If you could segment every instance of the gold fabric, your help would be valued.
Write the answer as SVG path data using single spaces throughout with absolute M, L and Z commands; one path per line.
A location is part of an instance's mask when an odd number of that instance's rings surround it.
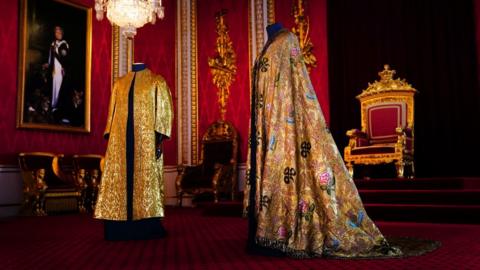
M 255 120 L 256 133 L 250 140 L 256 140 L 256 170 L 252 171 L 251 148 L 248 155 L 247 180 L 244 205 L 246 215 L 248 210 L 250 187 L 251 182 L 256 183 L 255 206 L 255 215 L 257 226 L 255 242 L 259 245 L 280 250 L 294 257 L 316 257 L 321 256 L 354 257 L 398 256 L 402 253 L 397 249 L 390 247 L 384 237 L 366 213 L 355 185 L 348 172 L 327 126 L 306 68 L 296 36 L 287 30 L 283 30 L 268 44 L 256 62 L 253 76 L 254 80 L 253 89 L 255 96 Z
M 171 94 L 165 80 L 160 76 L 146 69 L 136 73 L 134 89 L 134 114 L 133 118 L 134 142 L 134 161 L 133 220 L 164 216 L 164 191 L 163 156 L 156 160 L 156 151 L 155 132 L 162 134 L 169 137 L 171 132 L 171 127 L 173 119 L 173 110 Z M 110 220 L 127 220 L 127 204 L 126 183 L 127 179 L 126 160 L 126 135 L 128 111 L 128 102 L 129 92 L 135 73 L 130 72 L 115 83 L 112 92 L 107 123 L 105 133 L 109 138 L 105 161 L 105 168 L 99 190 L 98 200 L 95 211 L 95 218 Z

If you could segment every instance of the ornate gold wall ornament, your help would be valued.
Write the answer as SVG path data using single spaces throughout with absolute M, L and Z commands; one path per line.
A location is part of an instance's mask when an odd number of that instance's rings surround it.
M 304 60 L 308 70 L 310 72 L 311 68 L 316 66 L 317 59 L 313 53 L 313 49 L 314 47 L 309 36 L 309 17 L 305 15 L 304 0 L 297 0 L 293 6 L 293 14 L 295 22 L 295 26 L 292 28 L 292 32 L 298 37 Z
M 222 10 L 216 14 L 216 30 L 217 34 L 216 45 L 216 55 L 212 58 L 208 58 L 208 63 L 213 79 L 212 78 L 214 84 L 218 89 L 217 93 L 221 118 L 223 122 L 225 119 L 226 109 L 231 85 L 235 79 L 237 70 L 236 61 L 236 54 L 234 50 L 233 45 L 228 32 L 228 27 L 225 22 L 225 15 L 227 14 L 227 10 Z
M 361 94 L 357 96 L 357 99 L 361 99 L 367 96 L 373 95 L 377 94 L 381 92 L 396 91 L 402 90 L 410 92 L 417 92 L 417 90 L 407 83 L 405 79 L 401 79 L 399 78 L 395 79 L 393 78 L 396 73 L 396 70 L 391 70 L 389 64 L 384 64 L 384 70 L 378 73 L 379 77 L 380 77 L 380 81 L 375 81 L 372 83 L 368 83 L 367 89 L 363 90 Z

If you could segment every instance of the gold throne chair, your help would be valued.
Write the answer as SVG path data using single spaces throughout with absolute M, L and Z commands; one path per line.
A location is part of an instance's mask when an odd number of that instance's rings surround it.
M 201 193 L 209 192 L 213 193 L 215 203 L 218 202 L 219 193 L 227 194 L 234 200 L 237 187 L 237 165 L 238 143 L 238 136 L 237 132 L 231 123 L 226 121 L 217 121 L 211 125 L 203 136 L 201 146 L 201 157 L 199 165 L 195 166 L 178 166 L 179 173 L 176 180 L 176 185 L 178 204 L 181 207 L 184 194 L 197 195 Z
M 37 152 L 31 153 L 20 153 L 18 157 L 23 180 L 24 203 L 23 207 L 25 213 L 32 213 L 38 216 L 43 216 L 53 212 L 76 211 L 83 211 L 84 209 L 81 198 L 81 188 L 74 180 L 63 173 L 61 167 L 63 156 L 50 153 Z
M 373 165 L 394 163 L 396 167 L 397 177 L 403 179 L 405 172 L 405 168 L 409 168 L 412 179 L 415 173 L 414 162 L 414 95 L 418 91 L 404 80 L 398 79 L 394 79 L 395 71 L 390 69 L 389 65 L 385 65 L 383 71 L 379 72 L 380 80 L 368 85 L 357 98 L 360 102 L 361 110 L 361 130 L 355 129 L 347 131 L 347 135 L 349 139 L 349 144 L 344 150 L 344 157 L 346 165 L 353 178 L 355 165 Z

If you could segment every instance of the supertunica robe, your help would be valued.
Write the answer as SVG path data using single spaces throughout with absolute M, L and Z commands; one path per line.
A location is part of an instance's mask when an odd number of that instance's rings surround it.
M 308 74 L 296 36 L 284 28 L 268 41 L 262 53 L 257 60 L 253 70 L 252 110 L 250 132 L 250 145 L 248 153 L 247 178 L 244 201 L 245 212 L 249 217 L 249 245 L 281 252 L 298 258 L 328 256 L 341 257 L 360 257 L 397 256 L 402 253 L 397 249 L 390 247 L 385 238 L 367 215 L 353 181 L 348 172 L 327 126 Z
M 164 192 L 163 155 L 156 159 L 156 137 L 159 133 L 166 137 L 170 136 L 173 117 L 172 102 L 170 91 L 164 79 L 147 69 L 138 72 L 130 72 L 115 83 L 112 92 L 105 134 L 109 138 L 105 161 L 105 166 L 99 190 L 99 194 L 95 211 L 95 218 L 113 221 L 133 221 L 143 219 L 164 217 Z

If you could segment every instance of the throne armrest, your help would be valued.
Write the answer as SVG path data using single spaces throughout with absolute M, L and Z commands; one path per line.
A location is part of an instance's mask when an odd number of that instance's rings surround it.
M 202 163 L 201 165 L 192 166 L 182 165 L 178 165 L 177 169 L 178 173 L 176 179 L 176 185 L 177 191 L 181 191 L 182 189 L 182 182 L 187 178 L 191 178 L 192 175 L 202 175 L 203 167 Z
M 350 129 L 352 130 L 348 130 L 346 134 L 349 138 L 349 142 L 348 146 L 351 148 L 369 145 L 368 138 L 368 134 L 358 129 Z
M 413 152 L 413 133 L 412 129 L 408 127 L 402 128 L 403 127 L 399 127 L 395 129 L 398 137 L 396 145 L 397 151 L 400 151 L 405 152 L 405 151 L 414 153 Z
M 397 127 L 396 130 L 397 135 L 401 136 L 405 135 L 405 136 L 410 138 L 413 137 L 413 132 L 411 128 L 407 127 L 401 128 L 403 127 Z
M 191 166 L 185 165 L 178 165 L 177 170 L 180 176 L 181 175 L 187 175 L 199 173 L 201 174 L 203 167 L 202 163 L 198 165 Z
M 358 129 L 351 129 L 346 132 L 346 134 L 349 138 L 356 137 L 361 138 L 365 138 L 365 139 L 369 136 L 366 133 Z

